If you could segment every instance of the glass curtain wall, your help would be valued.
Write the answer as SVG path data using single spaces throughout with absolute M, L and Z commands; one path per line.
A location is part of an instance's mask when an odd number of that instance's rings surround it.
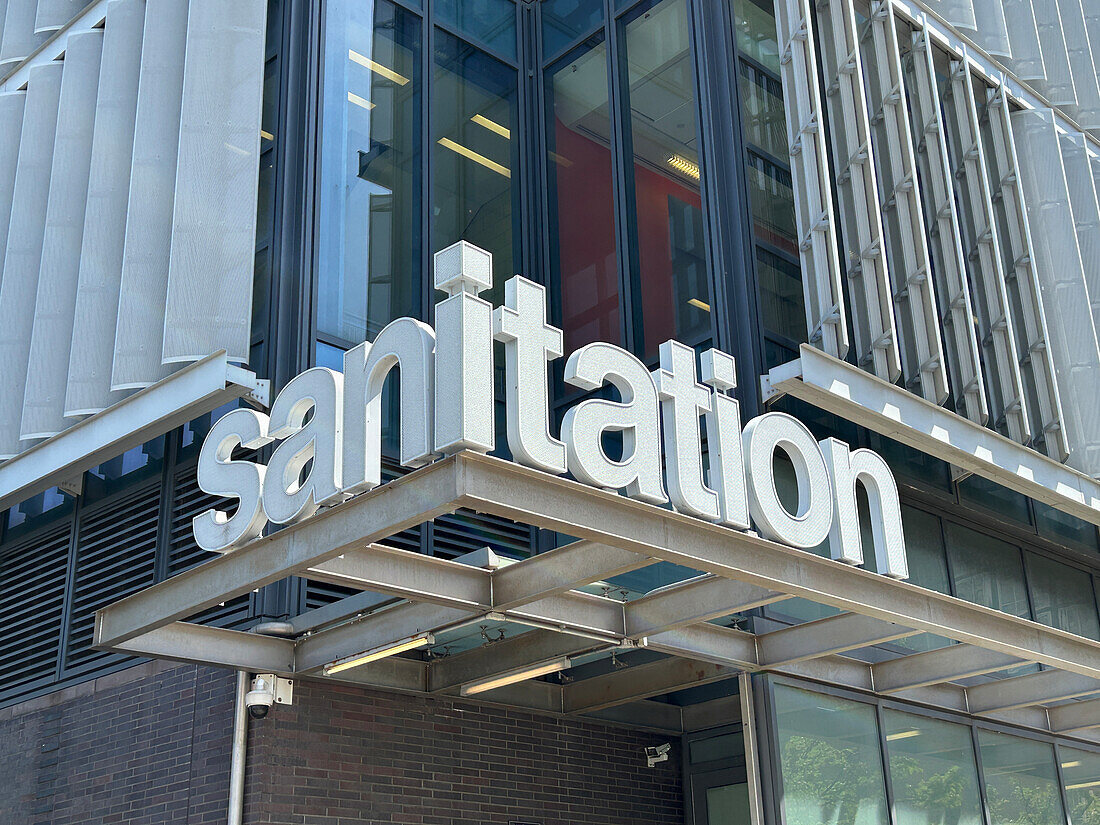
M 862 701 L 821 694 L 780 682 L 773 683 L 770 693 L 773 709 L 772 734 L 778 771 L 776 797 L 784 825 L 1068 825 L 1100 823 L 1100 754 L 1043 739 L 1031 738 L 905 710 L 893 703 Z

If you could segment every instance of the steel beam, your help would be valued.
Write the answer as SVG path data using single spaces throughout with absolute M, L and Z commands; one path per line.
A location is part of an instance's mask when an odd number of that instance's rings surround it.
M 871 617 L 853 613 L 845 613 L 771 632 L 757 637 L 761 666 L 773 667 L 842 652 L 902 638 L 917 633 L 912 629 Z
M 732 665 L 740 668 L 756 670 L 758 660 L 755 636 L 737 630 L 708 623 L 701 623 L 661 632 L 645 638 L 647 647 L 656 651 L 720 665 Z
M 970 713 L 982 714 L 1041 704 L 1051 703 L 1100 692 L 1100 681 L 1078 674 L 1054 670 L 1047 670 L 1027 675 L 994 681 L 968 688 L 967 697 Z
M 626 629 L 629 636 L 635 638 L 726 616 L 790 598 L 786 594 L 748 583 L 711 575 L 705 575 L 669 586 L 628 603 L 626 609 Z
M 499 568 L 493 572 L 493 601 L 496 609 L 508 609 L 545 597 L 566 592 L 582 585 L 608 578 L 648 566 L 652 561 L 630 551 L 608 545 L 585 541 L 579 541 L 537 555 L 525 560 Z
M 942 683 L 1003 670 L 1021 664 L 1020 659 L 999 652 L 963 644 L 904 656 L 872 665 L 872 675 L 875 691 L 881 693 L 890 693 Z
M 460 505 L 594 541 L 608 543 L 652 557 L 869 616 L 920 631 L 931 633 L 1100 679 L 1100 643 L 997 611 L 726 528 L 490 457 L 465 453 L 456 457 L 462 470 Z
M 128 642 L 122 643 L 111 649 L 120 652 L 255 672 L 271 672 L 283 675 L 294 674 L 294 644 L 291 640 L 208 626 L 177 622 L 156 629 Z
M 445 459 L 359 496 L 318 515 L 253 542 L 135 594 L 97 612 L 94 645 L 108 648 L 161 626 L 192 615 L 241 594 L 305 570 L 453 510 L 459 480 L 454 459 Z
M 1064 733 L 1100 727 L 1100 698 L 1083 701 L 1072 702 L 1047 709 L 1050 731 L 1057 733 Z
M 567 713 L 585 713 L 666 693 L 676 690 L 705 684 L 734 676 L 740 671 L 736 668 L 687 659 L 673 657 L 636 666 L 566 685 L 563 690 L 563 710 Z
M 532 630 L 509 639 L 488 644 L 457 655 L 432 660 L 429 666 L 428 687 L 432 692 L 453 690 L 465 684 L 503 673 L 561 658 L 575 655 L 606 646 L 592 640 L 546 630 Z

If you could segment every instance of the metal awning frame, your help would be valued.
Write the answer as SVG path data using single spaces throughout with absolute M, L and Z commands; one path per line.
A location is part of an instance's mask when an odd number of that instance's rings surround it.
M 584 652 L 644 646 L 668 657 L 564 685 L 536 679 L 499 688 L 479 697 L 494 703 L 632 722 L 667 730 L 683 730 L 691 711 L 648 698 L 748 672 L 774 672 L 867 691 L 1100 743 L 1100 699 L 1048 709 L 1044 705 L 1100 692 L 1100 643 L 733 530 L 491 457 L 460 452 L 115 603 L 96 614 L 95 645 L 101 649 L 254 671 L 324 678 L 394 690 L 455 695 L 468 681 Z M 579 542 L 507 565 L 487 550 L 459 563 L 384 546 L 385 538 L 463 507 L 576 536 Z M 291 620 L 295 638 L 273 638 L 186 622 L 204 609 L 291 575 L 336 583 L 365 591 Z M 432 661 L 394 656 L 326 678 L 323 665 L 421 632 L 446 629 L 481 617 L 517 622 L 537 628 L 508 640 Z M 800 597 L 844 611 L 836 616 L 755 636 L 710 620 L 792 597 Z M 664 560 L 702 571 L 702 575 L 627 602 L 579 591 L 577 587 Z M 949 637 L 961 644 L 872 664 L 841 655 L 845 652 L 923 632 Z M 953 681 L 1037 661 L 1049 669 L 966 688 Z

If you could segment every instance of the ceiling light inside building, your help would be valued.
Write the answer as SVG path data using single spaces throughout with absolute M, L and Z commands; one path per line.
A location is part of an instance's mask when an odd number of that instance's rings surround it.
M 471 121 L 507 139 L 511 137 L 510 129 L 480 114 L 475 114 L 471 119 Z
M 488 158 L 449 138 L 441 138 L 438 142 L 440 145 L 505 177 L 510 179 L 510 170 L 506 167 Z
M 700 180 L 700 169 L 698 164 L 684 157 L 677 154 L 673 154 L 666 160 L 669 166 L 681 173 L 696 180 Z
M 886 741 L 894 741 L 916 737 L 922 735 L 920 730 L 912 730 L 903 731 L 886 735 Z
M 350 91 L 347 94 L 349 102 L 367 110 L 371 110 L 376 107 L 374 103 Z
M 472 695 L 508 685 L 564 670 L 570 666 L 570 661 L 566 656 L 558 659 L 540 664 L 516 669 L 463 685 L 461 689 L 461 695 Z
M 353 50 L 349 50 L 349 59 L 354 62 L 391 81 L 398 85 L 403 86 L 409 82 L 408 78 L 389 68 Z
M 368 650 L 348 657 L 342 658 L 324 666 L 323 671 L 325 675 L 331 675 L 399 654 L 408 651 L 429 646 L 435 643 L 434 636 L 428 632 L 424 632 L 393 643 Z
M 696 298 L 691 298 L 693 299 L 689 299 L 687 303 L 692 306 L 707 312 L 711 312 L 711 305 L 701 300 Z

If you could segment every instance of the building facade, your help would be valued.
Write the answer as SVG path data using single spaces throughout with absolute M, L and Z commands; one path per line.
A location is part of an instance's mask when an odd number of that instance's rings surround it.
M 1100 812 L 1100 4 L 1072 0 L 0 0 L 0 639 L 0 821 L 16 823 L 687 823 L 698 825 L 1092 825 Z

